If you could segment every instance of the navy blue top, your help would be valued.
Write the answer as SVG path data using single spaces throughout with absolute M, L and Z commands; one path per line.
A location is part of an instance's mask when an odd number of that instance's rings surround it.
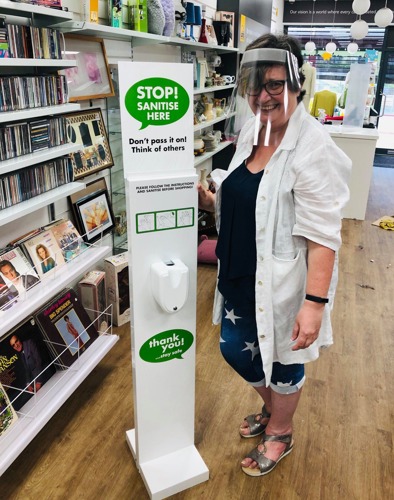
M 218 287 L 221 294 L 235 306 L 242 306 L 255 303 L 256 244 L 255 213 L 257 192 L 264 170 L 254 174 L 247 169 L 245 162 L 238 166 L 225 180 L 222 185 L 220 230 L 216 250 L 216 254 L 220 262 L 220 267 Z

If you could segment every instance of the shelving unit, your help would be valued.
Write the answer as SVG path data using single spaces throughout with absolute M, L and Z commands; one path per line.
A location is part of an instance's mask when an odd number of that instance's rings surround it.
M 204 129 L 216 124 L 222 122 L 227 119 L 233 117 L 231 116 L 235 116 L 235 113 L 229 113 L 231 114 L 221 116 L 221 117 L 212 120 L 206 121 L 194 126 L 194 131 L 197 132 Z
M 0 439 L 0 476 L 33 439 L 60 407 L 102 359 L 118 340 L 118 335 L 105 334 L 100 336 L 67 370 L 57 371 L 48 381 L 18 412 L 18 420 Z M 17 297 L 18 301 L 5 311 L 0 311 L 0 339 L 15 327 L 25 320 L 67 286 L 104 258 L 112 253 L 111 246 L 88 246 L 83 252 L 66 264 L 58 267 L 48 276 L 44 276 L 37 285 Z M 72 182 L 0 211 L 0 226 L 13 222 L 17 223 L 22 217 L 80 190 L 85 187 L 85 182 Z M 72 13 L 59 10 L 22 3 L 0 0 L 0 14 L 23 17 L 30 20 L 34 26 L 52 26 L 56 29 L 60 23 L 71 21 L 73 17 Z M 74 144 L 59 146 L 0 162 L 0 176 L 63 156 L 78 150 L 78 146 Z M 1 73 L 22 75 L 24 70 L 37 74 L 75 66 L 75 61 L 38 59 L 0 59 Z M 63 104 L 54 106 L 27 109 L 18 111 L 0 112 L 0 124 L 29 120 L 72 112 L 80 110 L 80 104 Z M 2 245 L 7 236 L 3 230 Z
M 52 203 L 61 198 L 68 196 L 85 188 L 85 184 L 81 182 L 72 182 L 50 190 L 44 193 L 22 202 L 2 210 L 0 210 L 0 227 L 11 222 L 16 219 L 22 217 L 40 209 Z
M 69 143 L 64 145 L 55 147 L 49 148 L 47 150 L 31 153 L 0 162 L 0 176 L 8 172 L 13 172 L 20 169 L 34 165 L 38 163 L 46 162 L 52 159 L 60 157 L 76 151 L 80 148 L 77 144 Z
M 120 338 L 116 335 L 101 335 L 80 357 L 68 370 L 56 372 L 45 384 L 35 396 L 23 406 L 24 415 L 20 417 L 8 432 L 0 438 L 0 476 L 1 476 L 50 419 L 79 386 L 116 343 Z
M 196 95 L 204 93 L 215 92 L 232 89 L 235 87 L 235 84 L 227 84 L 229 85 L 221 86 L 214 86 L 202 88 L 195 88 L 193 92 L 195 96 Z
M 195 157 L 194 166 L 196 167 L 205 161 L 234 143 L 231 141 L 222 141 L 214 151 L 204 153 L 200 155 Z

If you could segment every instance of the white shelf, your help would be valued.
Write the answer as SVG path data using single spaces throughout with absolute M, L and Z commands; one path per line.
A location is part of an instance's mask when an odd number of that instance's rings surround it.
M 221 117 L 212 120 L 206 121 L 194 126 L 194 132 L 196 132 L 202 130 L 222 121 L 223 121 L 235 115 L 237 113 L 229 113 L 231 114 L 221 116 Z
M 110 26 L 80 21 L 67 21 L 58 25 L 55 27 L 66 33 L 79 33 L 87 36 L 102 37 L 102 38 L 123 41 L 133 41 L 134 46 L 154 44 L 163 44 L 189 47 L 192 49 L 213 50 L 219 53 L 238 53 L 238 48 L 213 45 L 192 41 L 178 37 L 170 37 L 120 28 L 115 28 Z
M 210 50 L 215 51 L 219 53 L 238 53 L 238 48 L 216 45 L 212 45 L 208 44 L 185 39 L 178 37 L 167 37 L 169 38 L 161 43 L 173 45 L 190 47 L 192 49 Z
M 60 146 L 49 148 L 45 150 L 32 153 L 6 160 L 0 162 L 0 175 L 11 172 L 40 163 L 46 162 L 50 160 L 77 151 L 81 146 L 73 143 L 67 143 L 67 144 Z
M 27 446 L 50 419 L 86 378 L 120 338 L 116 335 L 102 335 L 94 341 L 71 367 L 64 371 L 58 371 L 45 383 L 37 394 L 22 407 L 23 414 L 6 434 L 0 438 L 0 474 L 1 476 L 12 463 Z
M 222 141 L 214 151 L 211 151 L 195 157 L 194 164 L 195 167 L 202 163 L 216 154 L 232 144 L 235 144 L 231 141 Z
M 56 188 L 30 199 L 17 204 L 6 209 L 0 210 L 0 227 L 19 218 L 29 214 L 58 200 L 60 198 L 68 196 L 85 188 L 85 184 L 81 182 L 72 182 Z
M 133 40 L 133 46 L 162 43 L 169 38 L 164 36 L 130 30 L 81 21 L 69 21 L 56 26 L 56 28 L 66 33 L 75 34 L 77 33 L 86 36 L 101 37 L 107 39 L 122 41 L 129 41 Z
M 65 68 L 74 67 L 77 65 L 77 61 L 73 60 L 59 59 L 44 59 L 22 58 L 0 58 L 0 67 L 29 67 L 52 68 Z
M 40 118 L 40 117 L 60 114 L 64 113 L 68 113 L 81 110 L 79 104 L 69 104 L 64 104 L 51 106 L 47 107 L 39 107 L 16 111 L 0 112 L 0 123 L 14 122 L 15 121 Z
M 52 23 L 63 22 L 73 18 L 73 14 L 70 12 L 39 6 L 32 5 L 27 3 L 19 3 L 6 0 L 0 0 L 0 12 L 4 14 L 26 17 L 43 18 Z
M 225 90 L 232 89 L 235 87 L 235 84 L 228 84 L 230 85 L 220 86 L 213 86 L 202 88 L 197 88 L 193 89 L 194 96 L 195 95 L 203 93 L 214 92 Z
M 92 246 L 79 255 L 68 263 L 56 268 L 56 272 L 50 276 L 41 280 L 41 282 L 28 291 L 24 299 L 16 303 L 9 309 L 0 313 L 0 338 L 26 318 L 32 314 L 71 282 L 82 274 L 97 262 L 112 252 L 109 246 Z

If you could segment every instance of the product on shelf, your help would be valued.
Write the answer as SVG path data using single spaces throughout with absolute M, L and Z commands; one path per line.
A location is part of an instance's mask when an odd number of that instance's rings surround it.
M 86 245 L 85 245 L 81 236 L 76 229 L 73 224 L 70 220 L 62 220 L 54 223 L 50 228 L 58 244 L 61 249 L 63 256 L 66 262 L 70 261 L 77 256 L 86 249 Z
M 19 247 L 5 249 L 0 254 L 0 312 L 8 309 L 16 303 L 29 298 L 30 294 L 26 294 L 33 287 L 38 284 L 40 280 L 37 274 Z
M 105 272 L 98 270 L 92 270 L 87 273 L 82 280 L 79 281 L 78 286 L 78 292 L 81 303 L 85 308 L 91 320 L 95 322 L 96 329 L 100 332 L 106 332 L 109 325 L 109 316 L 104 312 L 106 309 L 106 297 L 105 276 Z
M 14 329 L 0 340 L 0 381 L 5 389 L 13 407 L 16 410 L 20 410 L 27 401 L 52 377 L 56 370 L 53 364 L 46 344 L 43 339 L 42 333 L 36 324 L 33 318 L 29 319 Z
M 91 321 L 85 309 L 73 289 L 66 289 L 46 304 L 39 312 L 35 314 L 35 319 L 41 329 L 55 360 L 55 365 L 63 369 L 70 366 L 78 359 L 80 354 L 86 350 L 98 337 L 98 333 L 94 325 Z
M 42 232 L 21 244 L 24 251 L 30 258 L 36 270 L 40 277 L 49 276 L 55 273 L 58 268 L 65 264 L 65 260 L 63 256 L 63 253 L 51 230 L 42 231 Z
M 18 416 L 11 404 L 8 397 L 6 392 L 1 383 L 0 384 L 0 437 L 7 432 L 17 420 Z
M 128 253 L 126 252 L 106 258 L 104 262 L 106 277 L 106 289 L 107 305 L 112 304 L 113 308 L 113 321 L 115 326 L 120 326 L 126 323 L 130 320 L 130 307 L 129 284 Z

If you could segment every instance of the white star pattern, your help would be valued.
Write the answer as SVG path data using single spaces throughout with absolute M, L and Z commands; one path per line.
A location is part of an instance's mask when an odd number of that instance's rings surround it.
M 251 343 L 252 342 L 245 342 L 246 347 L 242 350 L 242 352 L 245 351 L 250 350 L 252 354 L 252 362 L 254 358 L 257 354 L 258 354 L 259 350 L 258 344 L 257 346 L 255 346 L 255 342 Z
M 229 319 L 235 326 L 236 320 L 237 319 L 243 319 L 240 317 L 236 316 L 233 308 L 231 311 L 227 311 L 227 309 L 225 309 L 226 313 L 225 319 Z

